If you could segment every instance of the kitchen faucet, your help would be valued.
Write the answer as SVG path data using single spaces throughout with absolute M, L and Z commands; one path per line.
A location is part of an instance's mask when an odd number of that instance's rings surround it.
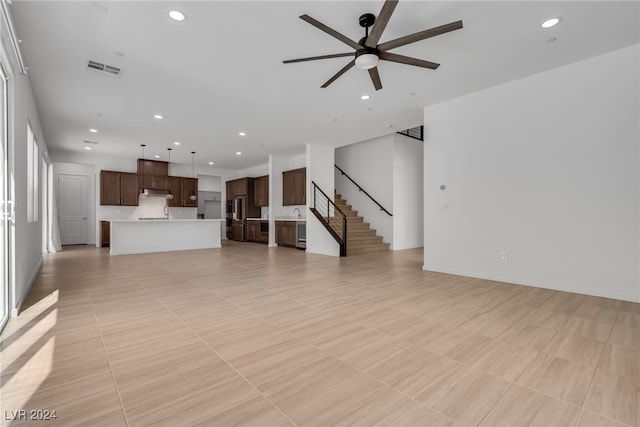
M 300 218 L 301 214 L 300 216 L 300 212 L 298 208 L 294 208 L 293 212 L 296 213 L 297 210 L 297 218 Z

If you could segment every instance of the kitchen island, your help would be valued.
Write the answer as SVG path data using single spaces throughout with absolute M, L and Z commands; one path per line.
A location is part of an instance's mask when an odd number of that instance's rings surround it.
M 110 255 L 147 253 L 201 249 L 217 248 L 221 247 L 220 219 L 156 219 L 152 220 L 111 220 L 110 235 Z

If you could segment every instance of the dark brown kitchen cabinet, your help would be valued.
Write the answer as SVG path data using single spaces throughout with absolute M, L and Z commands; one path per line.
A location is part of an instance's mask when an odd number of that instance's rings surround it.
M 169 163 L 167 162 L 151 160 L 142 159 L 138 159 L 137 166 L 137 171 L 139 175 L 160 176 L 168 176 L 168 167 Z
M 182 178 L 182 198 L 184 207 L 198 207 L 198 202 L 197 198 L 198 194 L 198 178 Z M 195 195 L 195 200 L 191 200 L 191 196 Z
M 247 241 L 257 242 L 262 243 L 268 243 L 269 239 L 268 226 L 268 220 L 251 220 L 247 222 Z
M 275 221 L 276 234 L 275 238 L 277 244 L 281 246 L 288 246 L 295 247 L 297 243 L 296 222 L 294 221 Z
M 129 173 L 121 172 L 121 205 L 126 206 L 139 206 L 139 179 L 137 174 L 133 173 Z
M 138 206 L 138 175 L 133 173 L 102 170 L 100 174 L 100 205 L 133 206 Z
M 253 242 L 259 241 L 260 237 L 260 223 L 257 221 L 247 221 L 247 241 L 255 241 Z
M 168 189 L 173 198 L 167 199 L 167 203 L 169 207 L 180 207 L 184 206 L 183 195 L 183 178 L 179 177 L 174 177 L 170 176 L 168 179 Z
M 306 167 L 288 171 L 283 171 L 283 206 L 296 205 L 306 205 Z
M 110 247 L 110 221 L 100 221 L 100 237 L 101 247 Z
M 151 189 L 168 190 L 168 176 L 163 176 L 141 175 L 140 177 L 141 187 L 144 188 Z
M 100 205 L 121 205 L 121 173 L 119 172 L 102 170 L 100 174 Z
M 256 177 L 254 185 L 254 204 L 258 207 L 269 207 L 269 177 L 267 174 L 266 176 Z
M 252 184 L 254 179 L 246 178 L 239 178 L 241 179 L 232 180 L 226 182 L 227 196 L 227 200 L 229 200 L 239 196 L 245 196 L 249 194 L 249 188 L 250 180 Z

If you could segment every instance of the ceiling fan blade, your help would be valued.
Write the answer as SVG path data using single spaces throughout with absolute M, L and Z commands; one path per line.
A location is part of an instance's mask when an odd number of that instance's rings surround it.
M 463 24 L 462 21 L 458 21 L 436 27 L 416 33 L 398 38 L 381 44 L 377 47 L 380 51 L 384 51 L 396 48 L 402 46 L 428 38 L 463 28 Z
M 379 14 L 373 27 L 371 32 L 367 38 L 365 46 L 375 48 L 382 35 L 383 32 L 399 0 L 386 0 Z
M 354 49 L 360 49 L 361 47 L 359 44 L 340 33 L 323 24 L 311 17 L 305 14 L 299 18 L 310 24 L 348 45 Z
M 300 62 L 316 60 L 334 58 L 342 57 L 355 56 L 354 55 L 353 51 L 349 53 L 345 53 L 325 55 L 319 56 L 300 58 L 288 60 L 284 60 L 282 61 L 284 64 Z
M 390 52 L 380 52 L 380 59 L 389 61 L 399 63 L 421 67 L 431 69 L 437 69 L 440 65 L 440 64 L 415 58 L 402 55 L 395 54 Z
M 355 59 L 351 61 L 348 64 L 340 70 L 325 83 L 321 86 L 321 88 L 325 88 L 327 87 L 337 79 L 345 73 L 355 65 Z
M 373 84 L 376 90 L 378 90 L 382 89 L 381 81 L 380 78 L 377 67 L 373 67 L 368 70 Z

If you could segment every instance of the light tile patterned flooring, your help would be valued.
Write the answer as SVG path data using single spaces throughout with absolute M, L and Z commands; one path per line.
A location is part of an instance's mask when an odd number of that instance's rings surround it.
M 18 318 L 11 320 L 1 337 L 1 398 L 4 425 L 22 425 L 11 417 L 19 409 L 56 410 L 57 420 L 32 425 L 95 426 L 287 426 L 578 426 L 640 426 L 640 304 L 422 271 L 422 251 L 412 250 L 339 259 L 257 244 L 226 242 L 223 249 L 110 257 L 103 248 L 67 247 L 60 253 L 48 256 Z

